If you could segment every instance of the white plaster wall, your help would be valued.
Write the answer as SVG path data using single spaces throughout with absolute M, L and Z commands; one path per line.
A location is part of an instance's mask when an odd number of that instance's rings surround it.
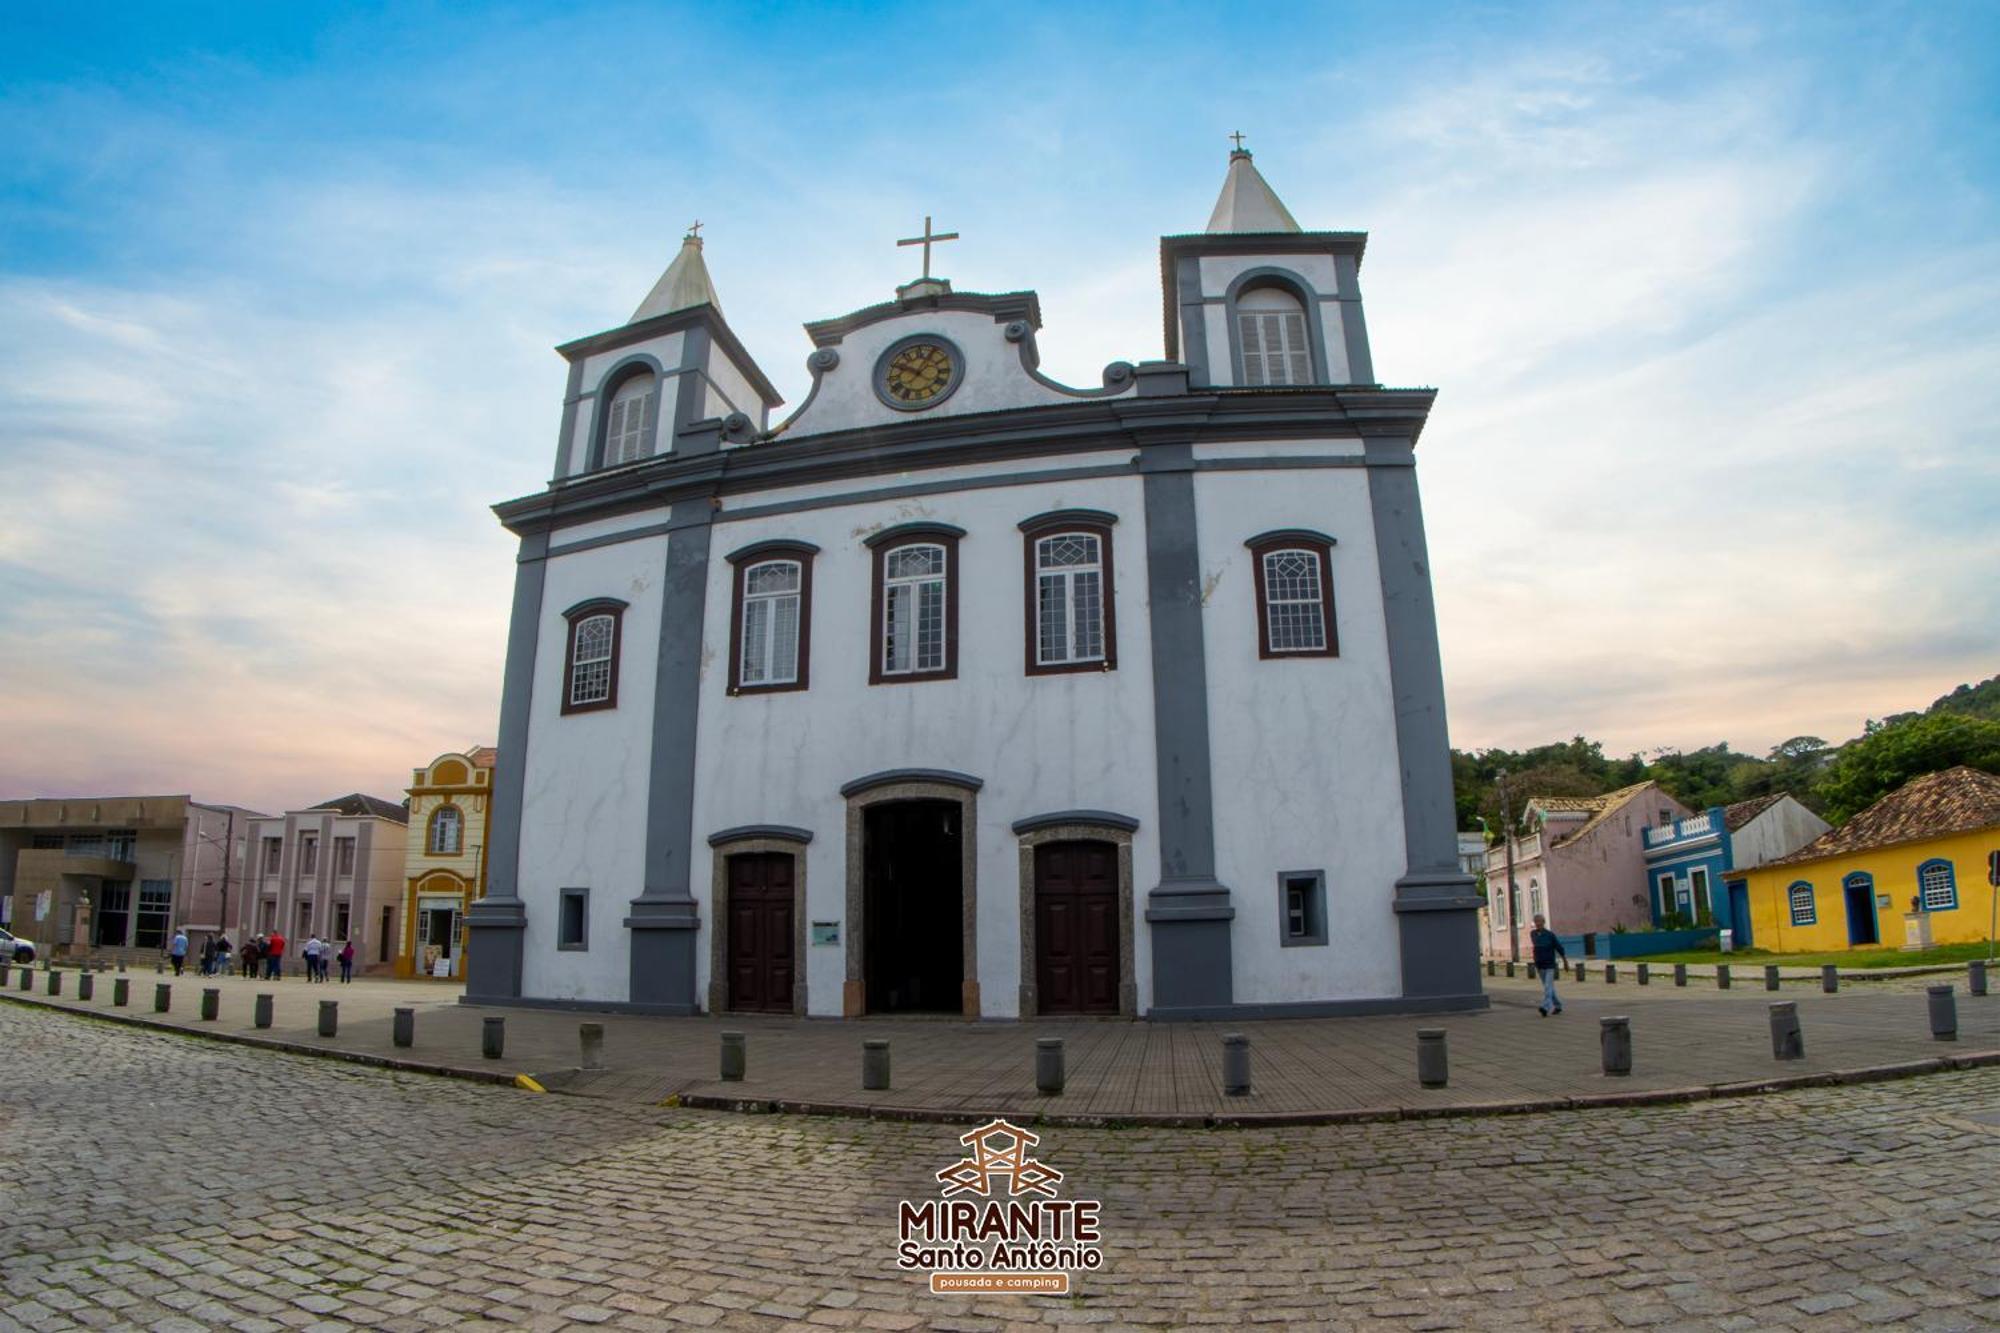
M 741 411 L 748 415 L 760 430 L 767 424 L 767 412 L 762 397 L 752 386 L 748 378 L 719 344 L 711 343 L 710 372 L 713 382 L 704 385 L 706 397 L 703 409 L 696 412 L 695 418 L 712 417 L 726 417 L 731 411 Z
M 550 547 L 560 547 L 579 541 L 636 532 L 665 521 L 669 515 L 670 506 L 662 505 L 653 510 L 621 514 L 611 518 L 563 525 L 550 533 Z
M 1321 296 L 1337 295 L 1338 286 L 1335 262 L 1331 255 L 1287 253 L 1262 255 L 1252 254 L 1208 255 L 1199 258 L 1203 296 L 1222 296 L 1237 277 L 1251 269 L 1269 267 L 1282 268 L 1298 274 Z
M 870 478 L 845 478 L 826 482 L 758 490 L 753 494 L 725 498 L 724 522 L 730 510 L 774 504 L 786 504 L 832 496 L 854 496 L 911 484 L 953 483 L 999 477 L 1010 478 L 1022 472 L 1110 466 L 1129 468 L 1138 454 L 1135 448 L 1120 448 L 996 463 L 991 462 L 924 469 L 919 472 L 897 473 Z M 767 444 L 752 446 L 759 450 L 783 450 L 789 435 Z M 565 541 L 570 530 L 564 529 Z
M 1077 401 L 1037 383 L 1022 366 L 1018 345 L 1004 339 L 1005 324 L 979 312 L 920 309 L 859 329 L 837 345 L 841 363 L 822 377 L 818 394 L 787 431 L 789 437 L 874 425 L 900 424 L 918 417 L 939 417 Z M 883 404 L 871 387 L 877 358 L 891 343 L 917 333 L 938 333 L 956 345 L 965 358 L 965 371 L 959 387 L 943 403 L 920 412 L 902 412 Z
M 581 379 L 581 393 L 570 438 L 569 475 L 576 476 L 588 471 L 592 435 L 597 407 L 597 393 L 607 372 L 621 362 L 634 355 L 645 353 L 657 360 L 665 372 L 661 384 L 659 453 L 671 452 L 673 412 L 679 387 L 688 377 L 673 374 L 680 366 L 684 333 L 677 331 L 654 338 L 585 357 Z
M 1233 966 L 1236 999 L 1244 1004 L 1400 995 L 1400 936 L 1392 908 L 1395 882 L 1406 870 L 1398 752 L 1380 584 L 1365 469 L 1313 469 L 1290 473 L 1197 473 L 1196 502 L 1206 598 L 1204 624 L 1219 879 L 1234 892 Z M 1340 657 L 1260 660 L 1253 567 L 1245 539 L 1286 526 L 1314 529 L 1336 537 L 1332 568 Z M 1328 945 L 1281 947 L 1278 872 L 1325 869 Z
M 1206 330 L 1212 381 L 1217 384 L 1237 385 L 1239 377 L 1229 350 L 1227 306 L 1220 299 L 1240 274 L 1255 268 L 1272 267 L 1291 271 L 1310 284 L 1321 300 L 1316 302 L 1330 383 L 1341 384 L 1351 382 L 1344 332 L 1343 309 L 1337 297 L 1338 285 L 1334 259 L 1330 255 L 1282 254 L 1205 256 L 1200 259 Z
M 810 920 L 842 922 L 842 946 L 809 948 L 805 964 L 811 1013 L 840 1013 L 845 952 L 845 782 L 880 770 L 913 767 L 953 770 L 984 779 L 978 798 L 978 973 L 986 1016 L 1016 1016 L 1019 982 L 1019 844 L 1009 825 L 1025 816 L 1072 808 L 1108 809 L 1140 820 L 1133 844 L 1137 911 L 1158 875 L 1154 741 L 1141 482 L 1135 477 L 994 489 L 892 504 L 860 504 L 735 523 L 718 531 L 707 596 L 694 833 L 698 850 L 716 830 L 757 822 L 810 828 L 816 836 L 806 851 Z M 1115 671 L 1031 677 L 1024 675 L 1022 518 L 1070 506 L 1100 509 L 1119 515 L 1113 531 L 1118 666 Z M 881 528 L 921 517 L 961 526 L 958 679 L 869 686 L 872 555 L 861 538 Z M 721 554 L 756 540 L 799 539 L 816 544 L 809 690 L 731 698 L 726 694 L 732 569 Z M 706 926 L 712 919 L 708 876 L 697 868 L 692 889 L 703 906 L 699 994 L 709 985 Z M 1150 995 L 1150 951 L 1142 924 L 1134 948 L 1142 1009 Z
M 661 588 L 668 538 L 654 537 L 553 558 L 547 562 L 527 747 L 519 871 L 520 892 L 528 910 L 524 952 L 524 994 L 543 997 L 626 1000 L 629 992 L 629 937 L 622 923 L 630 902 L 642 889 L 654 685 L 658 654 Z M 560 713 L 567 630 L 565 609 L 596 597 L 615 597 L 630 603 L 623 616 L 616 708 L 565 716 Z M 589 887 L 588 950 L 559 953 L 554 939 L 560 887 Z
M 1743 869 L 1759 865 L 1797 850 L 1829 830 L 1831 825 L 1789 796 L 1780 800 L 1742 828 L 1731 834 L 1732 869 Z

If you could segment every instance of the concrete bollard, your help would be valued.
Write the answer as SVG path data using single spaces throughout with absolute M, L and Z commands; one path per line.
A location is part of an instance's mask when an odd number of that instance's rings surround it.
M 1764 983 L 1766 991 L 1776 991 L 1780 989 L 1780 978 L 1778 965 L 1765 965 L 1764 970 Z
M 1505 964 L 1505 977 L 1512 978 L 1516 976 L 1516 965 L 1514 961 L 1510 961 Z
M 1617 966 L 1613 963 L 1606 963 L 1604 970 L 1604 977 L 1606 984 L 1616 984 L 1617 980 Z
M 117 961 L 117 973 L 124 974 L 127 970 L 127 962 L 122 958 Z
M 1632 1072 L 1632 1047 L 1629 1016 L 1607 1016 L 1600 1019 L 1600 1039 L 1602 1070 L 1607 1076 L 1626 1076 Z
M 1650 985 L 1650 965 L 1642 962 L 1636 965 L 1636 980 L 1638 985 L 1645 986 Z
M 1822 991 L 1829 994 L 1837 993 L 1839 986 L 1839 977 L 1838 966 L 1834 964 L 1822 965 L 1821 974 Z
M 862 1089 L 867 1090 L 888 1090 L 891 1085 L 891 1059 L 890 1042 L 886 1039 L 868 1039 L 863 1041 L 862 1064 Z
M 164 975 L 166 969 L 164 962 L 156 962 L 156 968 L 155 966 L 156 975 Z
M 113 990 L 113 1007 L 123 1007 L 128 1004 L 130 983 L 128 978 L 121 976 L 114 979 Z
M 23 967 L 20 974 L 18 988 L 21 992 L 31 992 L 33 983 L 33 973 L 29 968 Z
M 274 995 L 270 993 L 260 993 L 255 997 L 253 1023 L 257 1029 L 269 1029 L 274 1023 Z
M 157 1013 L 165 1013 L 170 1011 L 171 995 L 171 983 L 156 983 L 153 1007 L 153 1011 Z
M 317 1032 L 320 1037 L 331 1038 L 337 1036 L 338 1020 L 338 1000 L 323 1000 L 319 1002 Z
M 1718 964 L 1716 971 L 1716 981 L 1717 989 L 1722 990 L 1730 989 L 1732 980 L 1731 965 L 1727 964 Z
M 1932 1037 L 1937 1040 L 1957 1040 L 1957 1027 L 1954 988 L 1949 984 L 1934 984 L 1927 987 L 1930 1029 Z
M 1230 1096 L 1248 1096 L 1252 1089 L 1249 1039 L 1243 1034 L 1228 1034 L 1223 1037 L 1223 1091 Z
M 580 1058 L 580 1068 L 584 1070 L 599 1070 L 603 1068 L 603 1043 L 604 1031 L 602 1023 L 580 1023 L 579 1028 Z
M 1973 960 L 1968 963 L 1968 993 L 1974 996 L 1984 996 L 1988 994 L 1987 965 L 1986 960 Z
M 739 1031 L 726 1031 L 721 1034 L 720 1047 L 719 1075 L 722 1081 L 743 1081 L 747 1072 L 747 1035 Z
M 394 1046 L 402 1048 L 412 1047 L 414 1038 L 414 1009 L 409 1007 L 398 1007 L 393 1009 L 392 1022 L 392 1039 Z
M 1035 1074 L 1037 1091 L 1042 1095 L 1050 1096 L 1061 1095 L 1065 1085 L 1065 1051 L 1063 1039 L 1057 1038 L 1038 1038 L 1036 1044 Z
M 1586 965 L 1582 962 L 1577 962 L 1574 966 L 1574 979 L 1579 983 L 1584 982 L 1586 978 Z
M 52 970 L 47 975 L 46 993 L 51 996 L 58 996 L 62 995 L 63 973 Z
M 89 1001 L 94 999 L 94 985 L 95 977 L 91 974 L 86 972 L 79 977 L 78 998 L 83 1001 Z
M 1443 1088 L 1448 1084 L 1448 1060 L 1445 1029 L 1424 1028 L 1417 1031 L 1417 1068 L 1419 1085 L 1426 1088 Z
M 499 1059 L 503 1057 L 505 1037 L 505 1016 L 488 1016 L 483 1019 L 482 1030 L 482 1057 L 489 1059 Z
M 1685 987 L 1687 983 L 1687 972 L 1685 964 L 1678 963 L 1673 965 L 1673 980 L 1676 987 Z
M 200 1006 L 200 1018 L 205 1021 L 214 1021 L 219 1017 L 220 988 L 203 988 Z
M 0 961 L 0 986 L 6 985 L 11 976 L 11 963 Z
M 1802 1029 L 1797 1015 L 1795 1002 L 1774 1002 L 1769 1005 L 1769 1022 L 1773 1056 L 1776 1060 L 1795 1060 L 1804 1058 Z
M 1486 974 L 1489 978 L 1495 976 L 1496 972 L 1496 964 L 1495 960 L 1489 958 L 1486 962 Z M 0 972 L 0 979 L 4 979 L 4 972 Z

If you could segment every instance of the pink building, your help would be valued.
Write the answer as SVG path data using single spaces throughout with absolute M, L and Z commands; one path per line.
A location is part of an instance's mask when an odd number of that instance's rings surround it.
M 1526 954 L 1526 938 L 1536 914 L 1547 916 L 1549 928 L 1561 935 L 1609 934 L 1616 925 L 1643 931 L 1653 925 L 1647 892 L 1644 830 L 1691 816 L 1692 812 L 1651 781 L 1592 797 L 1532 797 L 1524 814 L 1530 831 L 1513 842 L 1513 892 L 1509 894 L 1507 844 L 1489 847 L 1486 862 L 1489 910 L 1485 915 L 1487 954 L 1504 959 Z

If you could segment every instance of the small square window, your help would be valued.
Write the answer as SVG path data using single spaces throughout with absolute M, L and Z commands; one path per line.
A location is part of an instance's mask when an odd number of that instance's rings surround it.
M 560 891 L 557 949 L 562 950 L 586 950 L 588 923 L 588 888 L 565 888 Z
M 1281 944 L 1286 947 L 1327 944 L 1327 930 L 1325 900 L 1325 875 L 1323 870 L 1283 872 L 1279 874 L 1281 925 Z

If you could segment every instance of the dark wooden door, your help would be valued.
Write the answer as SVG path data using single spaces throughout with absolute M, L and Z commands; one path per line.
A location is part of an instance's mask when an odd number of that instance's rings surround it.
M 752 853 L 729 857 L 728 1005 L 732 1010 L 792 1012 L 795 964 L 793 856 L 785 853 Z
M 1040 1013 L 1119 1013 L 1118 992 L 1120 968 L 1116 847 L 1102 842 L 1057 842 L 1038 846 L 1035 865 L 1036 977 Z

